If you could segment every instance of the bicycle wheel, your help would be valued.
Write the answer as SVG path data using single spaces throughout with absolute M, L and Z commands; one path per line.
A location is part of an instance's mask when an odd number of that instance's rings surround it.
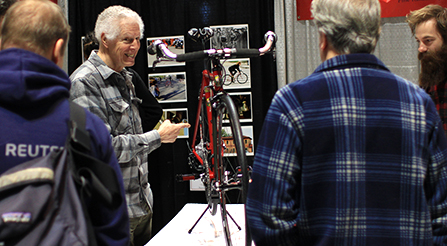
M 245 153 L 245 149 L 242 132 L 236 107 L 230 96 L 225 93 L 219 93 L 215 98 L 215 105 L 213 117 L 213 124 L 216 128 L 213 129 L 214 151 L 214 169 L 217 176 L 219 187 L 218 187 L 224 235 L 228 246 L 232 244 L 231 231 L 230 226 L 233 221 L 240 231 L 241 229 L 226 210 L 227 199 L 226 192 L 233 189 L 240 189 L 242 203 L 245 204 L 249 180 L 249 175 L 248 166 Z M 224 111 L 228 114 L 234 144 L 237 163 L 241 168 L 242 175 L 233 175 L 231 179 L 229 177 L 229 171 L 223 159 L 224 151 L 224 145 L 222 137 L 222 122 Z M 251 237 L 245 215 L 245 231 L 246 245 L 251 245 Z
M 210 212 L 213 216 L 217 213 L 217 209 L 219 202 L 219 195 L 214 186 L 215 180 L 210 177 L 210 173 L 213 169 L 210 150 L 208 148 L 211 139 L 209 133 L 208 128 L 211 123 L 211 119 L 208 119 L 206 112 L 207 112 L 206 108 L 205 101 L 203 101 L 201 107 L 199 123 L 198 135 L 196 141 L 198 141 L 195 147 L 196 153 L 201 157 L 203 162 L 204 174 L 202 177 L 202 182 L 205 187 L 205 193 L 206 199 L 208 203 L 208 207 Z
M 229 74 L 225 74 L 222 78 L 223 84 L 228 86 L 232 84 L 233 83 L 232 79 L 233 79 L 231 75 Z
M 239 84 L 245 84 L 248 80 L 248 75 L 246 73 L 241 71 L 237 76 L 237 80 Z

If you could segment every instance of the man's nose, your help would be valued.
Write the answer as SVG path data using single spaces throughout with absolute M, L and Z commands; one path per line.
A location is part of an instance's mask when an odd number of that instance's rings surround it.
M 418 51 L 421 53 L 424 53 L 428 51 L 426 50 L 428 50 L 426 46 L 421 42 L 419 45 Z
M 131 47 L 139 47 L 140 45 L 140 40 L 137 38 L 135 38 L 135 40 L 134 38 L 130 44 Z

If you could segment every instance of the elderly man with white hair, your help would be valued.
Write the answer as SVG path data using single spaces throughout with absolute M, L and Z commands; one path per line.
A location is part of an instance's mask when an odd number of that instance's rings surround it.
M 112 6 L 105 9 L 97 18 L 94 32 L 99 44 L 99 51 L 93 51 L 87 61 L 82 64 L 70 77 L 73 81 L 70 98 L 75 102 L 97 115 L 103 120 L 112 137 L 112 143 L 120 165 L 123 176 L 130 223 L 131 245 L 143 245 L 148 242 L 151 236 L 153 197 L 148 180 L 148 154 L 157 148 L 163 143 L 171 143 L 175 141 L 181 129 L 190 126 L 186 123 L 174 124 L 167 120 L 160 125 L 159 129 L 143 133 L 141 120 L 138 110 L 140 99 L 136 97 L 135 89 L 132 83 L 132 74 L 126 68 L 134 65 L 136 57 L 140 47 L 140 40 L 143 36 L 144 26 L 142 19 L 137 13 L 128 8 L 121 6 Z

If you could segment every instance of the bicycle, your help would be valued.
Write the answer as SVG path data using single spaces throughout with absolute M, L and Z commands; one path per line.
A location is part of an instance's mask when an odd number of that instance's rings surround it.
M 245 84 L 248 80 L 248 76 L 245 72 L 241 71 L 239 71 L 234 75 L 230 74 L 226 74 L 224 75 L 222 81 L 223 79 L 224 85 L 230 86 L 228 85 L 230 85 L 236 81 L 240 84 Z
M 233 48 L 211 49 L 181 54 L 173 54 L 161 40 L 156 40 L 148 48 L 148 53 L 156 56 L 153 67 L 159 62 L 170 61 L 185 62 L 199 60 L 205 60 L 205 67 L 202 73 L 202 81 L 199 94 L 199 100 L 191 148 L 187 142 L 190 153 L 188 157 L 188 164 L 196 173 L 176 176 L 179 181 L 185 181 L 201 179 L 205 187 L 205 194 L 209 205 L 189 231 L 189 234 L 208 209 L 212 215 L 216 214 L 218 205 L 220 205 L 223 229 L 227 246 L 232 246 L 232 241 L 228 217 L 232 220 L 241 231 L 241 228 L 226 210 L 227 198 L 226 193 L 231 190 L 240 190 L 242 201 L 245 205 L 250 176 L 250 168 L 247 162 L 241 127 L 239 120 L 238 111 L 233 101 L 223 88 L 222 73 L 223 67 L 220 60 L 235 57 L 254 57 L 266 54 L 273 50 L 276 39 L 276 33 L 269 31 L 264 36 L 266 43 L 264 47 L 257 49 L 237 49 Z M 225 146 L 222 137 L 222 130 L 224 114 L 228 115 L 236 152 L 238 167 L 235 171 L 227 170 L 229 166 L 223 157 Z M 207 27 L 202 29 L 193 28 L 188 32 L 193 40 L 202 41 L 202 45 L 213 36 L 213 30 Z M 251 236 L 246 221 L 245 226 L 245 245 L 252 245 Z
M 172 82 L 172 78 L 171 76 L 167 76 L 165 80 L 165 87 L 174 87 L 173 83 Z

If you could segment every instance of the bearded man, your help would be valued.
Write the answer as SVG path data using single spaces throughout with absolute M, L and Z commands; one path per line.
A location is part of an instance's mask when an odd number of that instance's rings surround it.
M 447 45 L 444 40 L 447 40 L 447 9 L 438 5 L 428 5 L 418 10 L 414 11 L 407 15 L 407 21 L 415 38 L 419 45 L 418 50 L 419 52 L 418 57 L 421 63 L 421 72 L 419 76 L 419 85 L 428 92 L 435 103 L 443 124 L 444 131 L 447 133 Z

